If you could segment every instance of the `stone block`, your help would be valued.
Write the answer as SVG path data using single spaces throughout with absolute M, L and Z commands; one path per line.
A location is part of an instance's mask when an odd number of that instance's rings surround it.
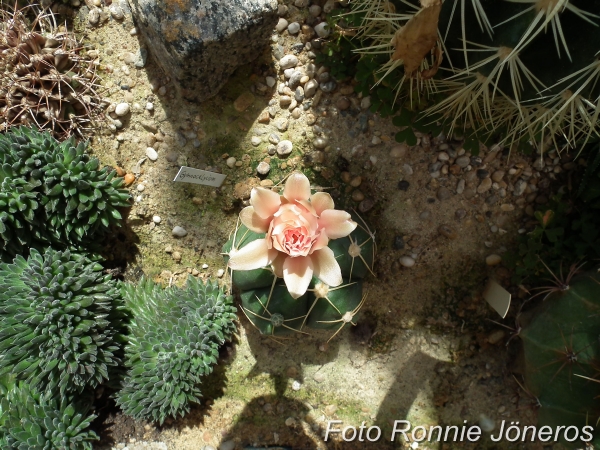
M 202 101 L 214 96 L 227 81 L 236 68 L 251 61 L 261 54 L 268 46 L 271 33 L 277 23 L 277 0 L 129 0 L 136 26 L 146 42 L 148 48 L 157 63 L 177 84 L 178 89 L 184 98 L 194 101 Z

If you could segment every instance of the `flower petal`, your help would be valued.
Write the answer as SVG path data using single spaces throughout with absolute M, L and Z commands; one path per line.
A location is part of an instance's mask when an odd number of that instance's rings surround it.
M 253 206 L 249 206 L 240 211 L 240 219 L 243 224 L 249 229 L 254 232 L 259 233 L 266 233 L 269 227 L 271 220 L 261 218 L 254 210 Z
M 281 203 L 279 194 L 264 188 L 258 187 L 252 189 L 251 193 L 250 204 L 254 207 L 254 211 L 263 219 L 267 219 L 274 215 L 280 207 Z
M 313 243 L 311 249 L 310 254 L 323 248 L 327 246 L 329 241 L 326 230 L 322 229 L 317 237 Z
M 349 235 L 357 227 L 357 223 L 352 220 L 350 214 L 344 211 L 328 209 L 322 212 L 319 219 L 319 227 L 325 229 L 329 238 L 332 239 L 337 239 Z
M 313 263 L 310 257 L 287 257 L 283 265 L 283 277 L 288 290 L 293 298 L 298 298 L 304 294 L 308 288 L 313 274 Z
M 307 177 L 301 173 L 295 172 L 290 175 L 286 182 L 284 189 L 283 195 L 288 201 L 292 202 L 296 200 L 308 200 L 311 194 L 310 183 Z
M 335 258 L 334 252 L 328 247 L 325 247 L 314 252 L 311 256 L 314 267 L 314 275 L 324 283 L 330 286 L 337 286 L 341 284 L 343 280 L 342 279 L 341 270 L 339 265 Z
M 279 252 L 278 253 L 277 257 L 273 260 L 272 265 L 273 270 L 276 277 L 283 278 L 283 267 L 284 263 L 287 258 L 287 255 L 283 253 Z
M 324 210 L 330 209 L 334 209 L 334 202 L 330 194 L 323 192 L 318 192 L 313 194 L 310 200 L 313 207 L 317 214 L 317 215 L 321 215 Z
M 251 270 L 267 266 L 271 264 L 278 254 L 277 250 L 268 248 L 266 239 L 256 239 L 241 249 L 239 250 L 230 252 L 230 258 L 227 266 L 234 270 Z

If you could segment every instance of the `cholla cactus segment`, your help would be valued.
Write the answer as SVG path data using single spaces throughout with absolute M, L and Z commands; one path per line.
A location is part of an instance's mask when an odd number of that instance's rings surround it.
M 115 354 L 119 349 L 114 340 L 122 317 L 120 291 L 109 275 L 104 275 L 102 266 L 84 256 L 67 251 L 61 252 L 49 249 L 42 254 L 33 249 L 27 259 L 17 256 L 12 264 L 0 263 L 0 374 L 11 374 L 19 380 L 23 380 L 42 392 L 60 392 L 61 396 L 70 393 L 81 393 L 86 387 L 94 388 L 108 378 L 108 367 L 120 365 L 120 361 Z
M 242 309 L 250 322 L 263 334 L 269 336 L 275 336 L 288 335 L 296 332 L 300 332 L 308 314 L 308 293 L 296 299 L 292 298 L 284 283 L 280 281 L 272 287 L 250 290 L 241 293 Z
M 244 271 L 232 271 L 232 281 L 234 286 L 241 290 L 255 289 L 264 287 L 271 286 L 275 277 L 273 273 L 272 269 L 266 267 Z M 244 247 L 255 240 L 265 238 L 266 233 L 257 233 L 250 230 L 244 225 L 240 224 L 234 232 L 234 234 L 227 243 L 223 246 L 222 251 L 226 256 L 227 263 L 233 247 L 234 252 Z
M 58 400 L 49 393 L 42 393 L 29 385 L 21 382 L 11 387 L 0 400 L 0 444 L 2 449 L 10 450 L 33 449 L 63 449 L 92 450 L 92 442 L 98 440 L 98 436 L 88 428 L 96 416 L 88 414 L 87 408 L 79 404 L 71 404 L 65 399 Z
M 0 131 L 5 131 L 14 126 L 26 125 L 49 130 L 55 137 L 63 139 L 74 134 L 82 136 L 91 128 L 90 124 L 100 105 L 100 101 L 97 91 L 99 84 L 96 67 L 91 57 L 82 52 L 82 46 L 71 33 L 59 31 L 52 13 L 36 9 L 37 16 L 32 24 L 26 17 L 26 11 L 35 9 L 30 7 L 12 12 L 0 9 L 0 52 L 3 56 L 0 60 Z
M 4 180 L 0 190 L 0 226 L 13 227 L 12 234 L 0 231 L 0 250 L 9 257 L 25 252 L 30 247 L 40 247 L 45 245 L 70 246 L 86 245 L 108 230 L 111 225 L 118 225 L 122 218 L 119 208 L 129 206 L 130 194 L 122 188 L 123 181 L 107 168 L 100 168 L 98 158 L 92 158 L 85 152 L 87 144 L 81 143 L 76 145 L 73 139 L 60 143 L 49 135 L 32 129 L 19 128 L 0 135 L 0 180 Z M 20 216 L 26 215 L 27 227 L 9 217 L 10 210 L 18 210 Z M 12 219 L 14 226 L 8 224 Z M 10 236 L 16 237 L 11 241 Z
M 117 403 L 126 414 L 138 419 L 154 420 L 162 424 L 167 417 L 183 416 L 189 411 L 190 403 L 198 402 L 201 396 L 200 385 L 203 377 L 212 372 L 212 366 L 217 363 L 219 349 L 235 331 L 236 310 L 232 305 L 232 297 L 226 296 L 216 282 L 204 283 L 190 276 L 184 288 L 172 287 L 164 288 L 147 279 L 142 279 L 138 285 L 122 284 L 122 292 L 131 317 L 125 363 L 128 369 L 122 388 L 117 394 Z

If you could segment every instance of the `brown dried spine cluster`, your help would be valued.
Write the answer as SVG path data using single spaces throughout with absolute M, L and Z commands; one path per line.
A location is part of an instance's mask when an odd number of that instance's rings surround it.
M 82 52 L 82 47 L 72 34 L 60 30 L 57 26 L 52 13 L 41 13 L 30 23 L 25 15 L 26 9 L 10 12 L 0 11 L 0 116 L 0 131 L 5 131 L 13 126 L 28 125 L 51 131 L 57 139 L 62 140 L 74 134 L 83 136 L 97 112 L 100 100 L 96 90 L 100 87 L 94 61 Z

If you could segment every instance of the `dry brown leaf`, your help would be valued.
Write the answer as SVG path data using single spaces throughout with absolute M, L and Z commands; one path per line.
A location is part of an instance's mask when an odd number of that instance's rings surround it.
M 436 45 L 432 51 L 434 58 L 433 65 L 429 69 L 425 70 L 420 73 L 420 77 L 423 79 L 429 79 L 433 77 L 437 72 L 440 66 L 443 59 L 443 53 L 439 45 Z
M 393 43 L 395 50 L 391 60 L 403 60 L 405 73 L 409 76 L 411 76 L 418 71 L 422 61 L 435 46 L 438 38 L 438 22 L 441 9 L 441 4 L 440 0 L 422 0 L 423 3 L 433 3 L 433 5 L 422 9 L 406 23 L 406 25 L 399 29 L 394 36 Z

